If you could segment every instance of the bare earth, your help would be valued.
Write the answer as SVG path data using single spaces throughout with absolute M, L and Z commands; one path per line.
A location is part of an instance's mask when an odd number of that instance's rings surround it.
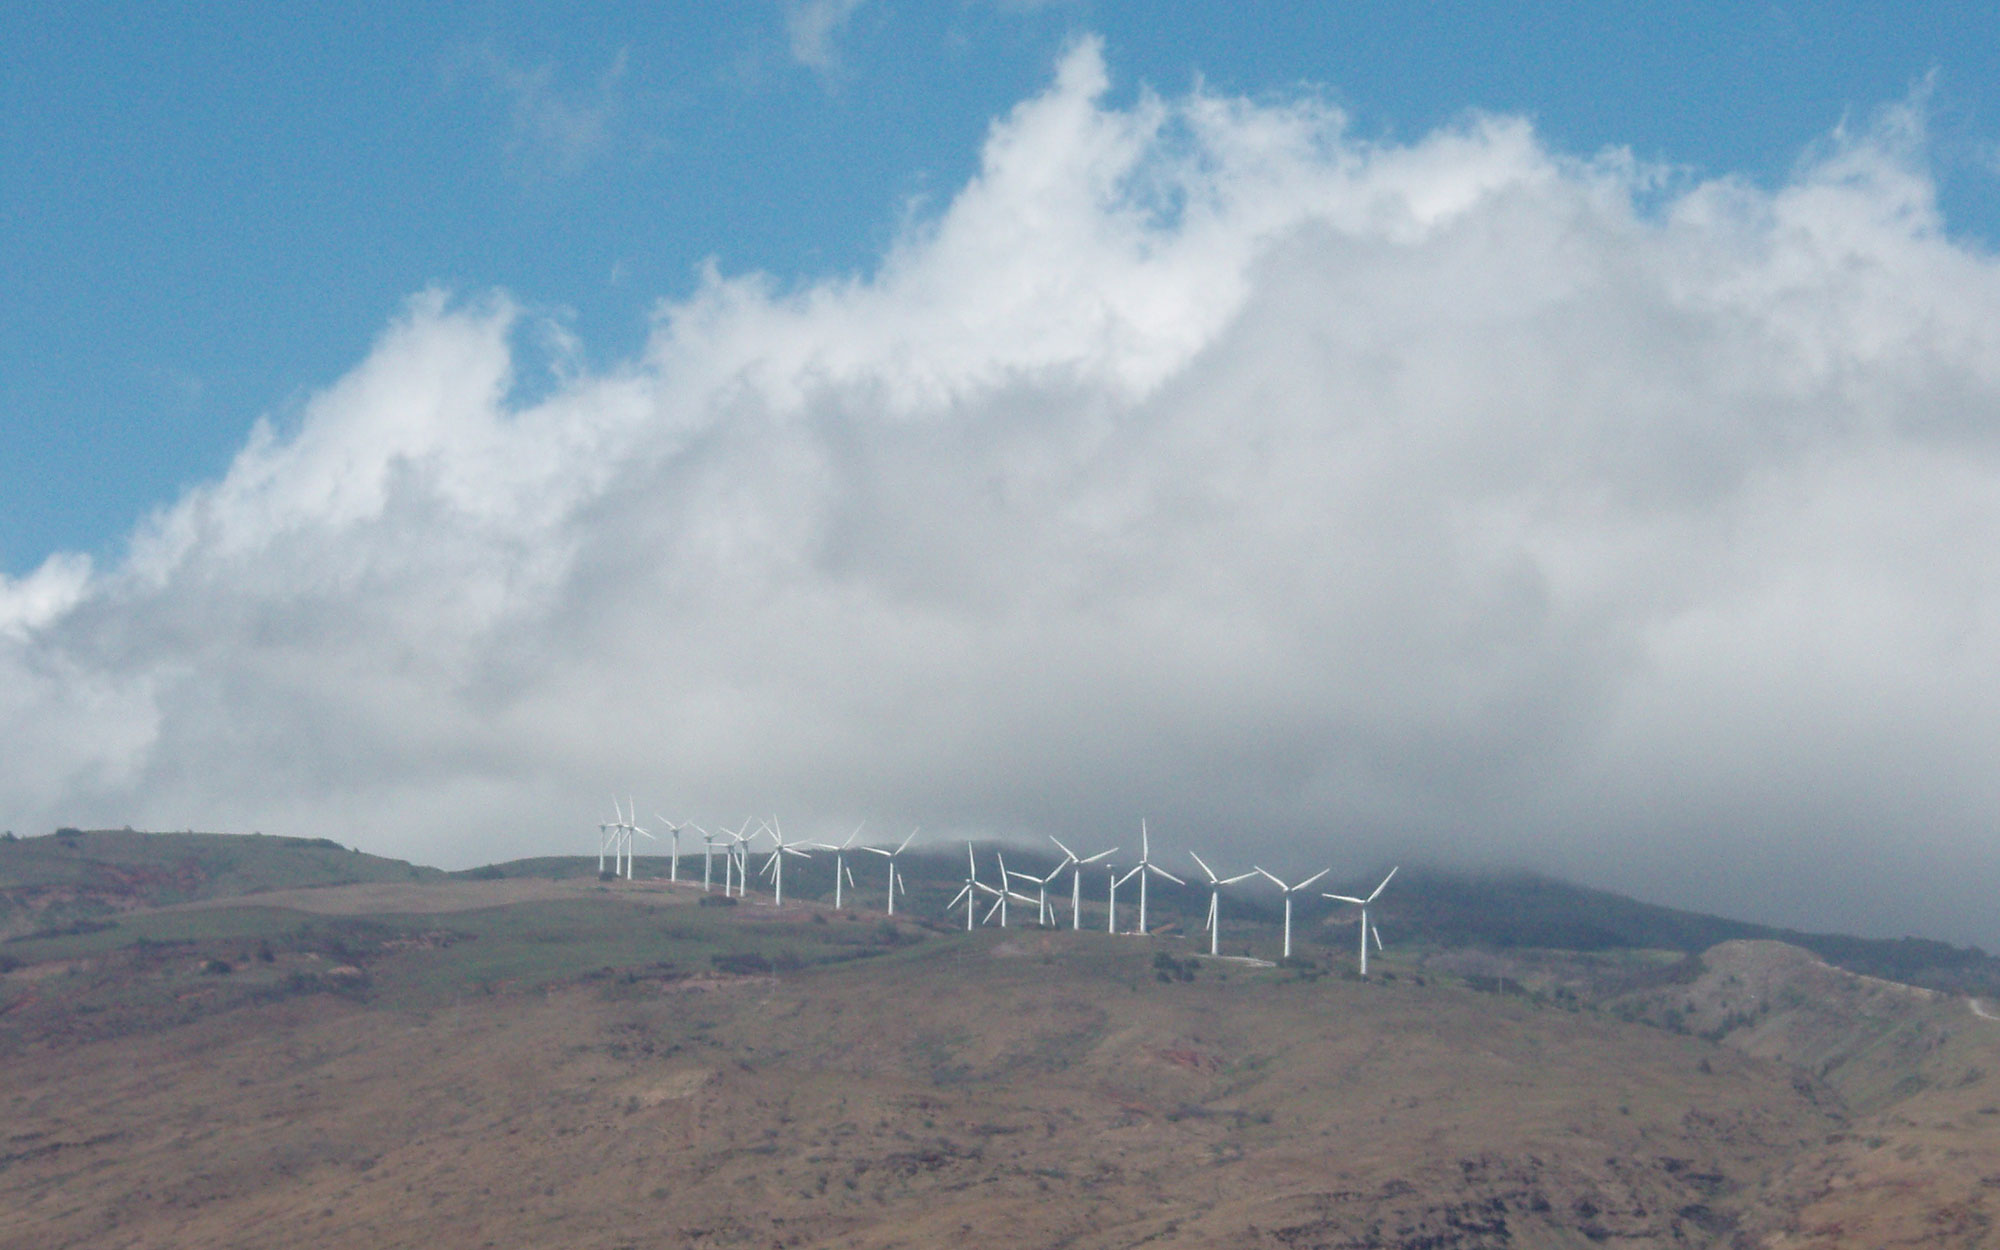
M 1684 1033 L 1403 975 L 1372 983 L 1205 965 L 1192 982 L 1156 977 L 1145 940 L 1016 931 L 930 937 L 899 955 L 771 976 L 683 975 L 583 981 L 407 1009 L 320 993 L 80 1045 L 32 1045 L 0 1060 L 0 1245 L 11 1247 L 1019 1246 L 1529 1247 L 1639 1246 L 1877 1247 L 1993 1244 L 2000 1178 L 2000 1032 L 1955 1000 L 1836 972 L 1785 946 L 1734 942 L 1712 951 L 1699 981 L 1663 990 L 1691 1023 Z M 599 897 L 594 883 L 461 882 L 310 891 L 316 913 L 439 913 L 533 900 Z M 622 891 L 606 904 L 684 902 L 689 893 Z

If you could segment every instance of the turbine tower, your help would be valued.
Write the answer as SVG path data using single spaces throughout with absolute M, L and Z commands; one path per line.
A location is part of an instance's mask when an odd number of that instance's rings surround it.
M 633 823 L 628 822 L 626 834 L 626 879 L 633 879 L 635 875 L 636 844 L 633 839 L 634 835 L 644 836 L 651 840 L 657 841 L 653 834 Z M 636 803 L 631 806 L 632 820 L 636 821 Z
M 865 824 L 865 821 L 856 826 L 845 841 L 837 846 L 824 846 L 835 853 L 835 896 L 834 905 L 837 910 L 842 907 L 843 891 L 843 877 L 847 885 L 852 886 L 851 874 L 846 868 L 844 857 Z
M 704 860 L 703 889 L 704 893 L 710 892 L 712 887 L 712 860 L 716 839 L 715 835 L 697 826 L 697 831 L 701 834 L 704 844 Z
M 1241 882 L 1257 875 L 1254 871 L 1220 879 L 1199 855 L 1190 851 L 1191 856 L 1207 878 L 1211 888 L 1211 901 L 1207 914 L 1205 926 L 1211 937 L 1211 956 L 1219 955 L 1219 897 L 1223 887 Z
M 1085 857 L 1080 857 L 1052 834 L 1050 840 L 1063 852 L 1064 860 L 1056 872 L 1061 872 L 1064 866 L 1072 869 L 1072 911 L 1073 931 L 1080 930 L 1080 898 L 1081 866 L 1104 860 L 1117 851 L 1117 847 Z
M 1360 908 L 1359 973 L 1364 979 L 1368 973 L 1368 943 L 1372 931 L 1368 918 L 1368 908 L 1380 894 L 1399 869 L 1397 865 L 1369 895 L 1364 898 L 1335 894 L 1322 894 L 1329 899 L 1357 904 Z M 1379 934 L 1373 934 L 1379 951 L 1381 945 Z
M 688 821 L 676 824 L 656 812 L 656 819 L 660 821 L 666 830 L 671 840 L 670 865 L 669 883 L 678 883 L 679 838 L 682 830 L 690 827 Z
M 914 829 L 893 851 L 865 845 L 855 849 L 884 856 L 888 861 L 888 884 L 886 913 L 892 917 L 895 913 L 895 897 L 901 889 L 899 873 L 895 865 L 895 857 L 902 853 L 916 838 L 919 829 Z
M 1291 940 L 1292 924 L 1293 896 L 1329 873 L 1331 869 L 1325 869 L 1294 885 L 1289 885 L 1279 878 L 1258 866 L 1253 866 L 1253 871 L 1266 877 L 1281 888 L 1284 898 L 1283 957 L 1289 959 L 1293 953 Z
M 1114 935 L 1118 932 L 1116 925 L 1116 898 L 1117 890 L 1123 879 L 1119 875 L 1113 863 L 1107 859 L 1105 863 L 1108 881 L 1107 920 L 1107 932 Z

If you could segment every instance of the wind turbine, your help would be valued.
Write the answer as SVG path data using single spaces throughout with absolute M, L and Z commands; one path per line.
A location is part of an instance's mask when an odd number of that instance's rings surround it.
M 732 880 L 735 885 L 735 894 L 740 897 L 744 888 L 747 865 L 747 849 L 750 839 L 744 835 L 741 829 L 733 831 L 725 828 L 720 831 L 728 841 L 723 848 L 725 856 L 725 879 L 724 888 L 725 898 L 732 895 Z M 749 823 L 747 819 L 741 828 L 747 829 Z
M 633 834 L 640 834 L 652 839 L 653 835 L 636 825 L 636 800 L 630 802 L 632 814 L 629 820 L 620 808 L 614 794 L 615 835 L 613 876 L 633 877 L 633 861 L 635 849 Z M 600 875 L 602 870 L 600 855 Z
M 947 907 L 947 911 L 964 901 L 966 908 L 966 927 L 968 932 L 973 931 L 975 910 L 979 890 L 985 887 L 977 880 L 976 867 L 972 844 L 968 840 L 968 874 L 963 883 L 962 888 Z
M 1254 871 L 1220 879 L 1199 855 L 1190 851 L 1191 856 L 1207 878 L 1211 888 L 1211 901 L 1205 926 L 1211 936 L 1211 956 L 1219 955 L 1219 898 L 1222 887 L 1241 882 L 1257 875 Z
M 1291 958 L 1292 907 L 1294 894 L 1306 888 L 1329 873 L 1331 869 L 1325 869 L 1294 885 L 1288 885 L 1279 878 L 1258 866 L 1252 869 L 1279 886 L 1284 895 L 1283 958 Z
M 1043 927 L 1051 927 L 1050 917 L 1051 909 L 1048 899 L 1048 890 L 1050 885 L 1069 864 L 1066 860 L 1057 865 L 1048 875 L 1039 877 L 1031 873 L 1015 871 L 1010 875 L 1025 882 L 1034 883 L 1038 889 L 1038 924 Z
M 690 827 L 688 822 L 676 824 L 656 812 L 656 819 L 660 821 L 666 829 L 671 839 L 670 873 L 669 877 L 670 883 L 678 883 L 679 836 L 682 830 Z
M 1061 872 L 1065 866 L 1073 869 L 1072 908 L 1073 931 L 1080 930 L 1080 891 L 1081 869 L 1083 865 L 1099 862 L 1117 851 L 1117 847 L 1086 857 L 1080 857 L 1058 839 L 1050 835 L 1050 839 L 1064 854 L 1064 863 L 1058 866 L 1056 873 Z M 1051 873 L 1051 880 L 1057 874 Z
M 612 856 L 612 877 L 622 877 L 626 822 L 618 800 L 614 794 L 614 822 L 600 824 L 599 876 L 604 876 L 604 858 L 608 849 Z
M 743 833 L 748 829 L 749 819 L 747 818 L 735 836 L 734 852 L 737 898 L 747 897 L 748 856 L 757 833 Z
M 1360 907 L 1359 972 L 1362 977 L 1367 977 L 1368 953 L 1368 943 L 1372 933 L 1379 952 L 1381 948 L 1379 933 L 1374 932 L 1369 923 L 1367 909 L 1380 894 L 1399 869 L 1397 865 L 1365 899 L 1337 894 L 1322 894 L 1326 898 L 1355 904 Z
M 847 870 L 844 860 L 844 855 L 860 832 L 865 822 L 857 825 L 855 829 L 842 844 L 827 847 L 835 852 L 835 896 L 834 905 L 837 910 L 841 908 L 843 895 L 843 877 L 848 885 L 852 885 L 851 873 Z
M 704 893 L 710 892 L 712 885 L 712 858 L 716 840 L 715 835 L 704 829 L 697 827 L 697 831 L 701 833 L 704 843 L 704 862 L 703 889 Z
M 979 888 L 996 895 L 996 901 L 993 907 L 989 909 L 986 920 L 990 921 L 995 910 L 1000 915 L 1000 927 L 1006 928 L 1008 912 L 1007 904 L 1010 899 L 1017 899 L 1025 903 L 1035 901 L 1014 891 L 1008 884 L 1009 877 L 1023 874 L 1011 873 L 1005 868 L 1004 853 L 997 853 L 1001 883 L 998 889 L 980 883 Z
M 889 878 L 886 913 L 892 917 L 895 913 L 895 897 L 901 888 L 899 874 L 895 866 L 895 858 L 913 842 L 919 830 L 915 828 L 893 851 L 873 846 L 863 846 L 855 849 L 884 856 L 888 860 Z
M 775 839 L 770 858 L 759 875 L 772 876 L 774 885 L 774 906 L 782 907 L 782 870 L 785 856 L 790 855 L 805 859 L 812 858 L 804 847 L 824 847 L 819 843 L 786 842 L 774 816 L 764 829 Z
M 1105 864 L 1108 881 L 1107 932 L 1115 935 L 1118 931 L 1116 927 L 1116 895 L 1118 887 L 1123 879 L 1119 875 L 1113 863 L 1107 860 Z
M 1144 935 L 1149 933 L 1147 922 L 1147 872 L 1158 875 L 1177 884 L 1185 885 L 1184 881 L 1151 862 L 1149 850 L 1149 839 L 1144 818 L 1142 818 L 1142 853 L 1138 864 L 1128 876 L 1137 875 L 1139 879 L 1139 934 Z
M 626 879 L 633 879 L 635 875 L 636 844 L 633 840 L 634 834 L 657 841 L 653 834 L 643 828 L 628 822 L 626 836 Z M 636 821 L 636 805 L 632 809 L 633 820 Z

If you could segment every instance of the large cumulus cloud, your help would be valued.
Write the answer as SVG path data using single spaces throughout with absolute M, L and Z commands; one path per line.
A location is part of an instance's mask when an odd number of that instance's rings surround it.
M 612 790 L 705 820 L 776 810 L 802 829 L 865 817 L 943 829 L 1116 835 L 1145 812 L 1173 841 L 1359 872 L 1389 856 L 1535 864 L 1653 896 L 1800 923 L 2000 940 L 1982 902 L 2000 883 L 1992 754 L 2000 739 L 2000 269 L 1942 228 L 1911 111 L 1830 138 L 1777 190 L 1549 151 L 1524 121 L 1479 116 L 1404 145 L 1361 140 L 1323 103 L 1193 95 L 1110 106 L 1099 48 L 1085 41 L 1064 57 L 1050 88 L 993 125 L 980 174 L 866 274 L 797 287 L 712 272 L 690 299 L 664 304 L 641 356 L 600 372 L 506 299 L 417 295 L 352 373 L 249 441 L 227 473 L 147 519 L 113 568 L 66 556 L 0 589 L 0 810 L 16 829 L 100 822 L 317 833 L 448 864 L 587 846 Z

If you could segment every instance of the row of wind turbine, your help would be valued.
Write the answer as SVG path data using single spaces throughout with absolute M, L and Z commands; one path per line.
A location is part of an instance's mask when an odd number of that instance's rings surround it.
M 946 911 L 965 905 L 967 930 L 996 919 L 1006 928 L 1010 902 L 1035 905 L 1038 924 L 1046 928 L 1059 923 L 1049 890 L 1066 870 L 1071 874 L 1071 928 L 1081 929 L 1083 869 L 1101 862 L 1107 873 L 1107 931 L 1118 934 L 1117 897 L 1119 888 L 1138 878 L 1138 935 L 1150 934 L 1148 877 L 1156 876 L 1180 886 L 1188 883 L 1152 860 L 1148 824 L 1142 819 L 1139 861 L 1121 873 L 1109 860 L 1118 847 L 1082 856 L 1059 839 L 1050 838 L 1062 857 L 1045 876 L 1006 868 L 1004 853 L 998 855 L 998 886 L 979 880 L 974 848 L 968 841 L 968 873 Z M 811 859 L 813 851 L 830 851 L 834 857 L 834 907 L 841 907 L 856 882 L 845 858 L 850 851 L 878 854 L 886 860 L 885 912 L 894 916 L 898 896 L 908 894 L 896 860 L 918 837 L 915 829 L 894 848 L 855 844 L 866 824 L 859 825 L 839 844 L 786 839 L 776 816 L 751 831 L 748 819 L 737 829 L 712 832 L 687 822 L 677 823 L 655 814 L 671 840 L 669 882 L 678 883 L 679 834 L 691 828 L 703 838 L 703 891 L 713 890 L 713 857 L 719 845 L 724 854 L 724 894 L 742 897 L 747 889 L 749 860 L 756 838 L 770 837 L 768 856 L 758 875 L 771 881 L 774 905 L 782 906 L 784 869 L 787 858 Z M 1203 925 L 1212 957 L 1220 954 L 1220 900 L 1223 889 L 1262 875 L 1280 889 L 1283 902 L 1282 957 L 1291 959 L 1294 898 L 1331 872 L 1328 868 L 1290 883 L 1258 865 L 1245 873 L 1222 877 L 1196 852 L 1188 851 L 1209 887 L 1210 897 Z M 604 873 L 607 853 L 612 859 L 612 875 L 632 879 L 637 836 L 658 840 L 650 831 L 636 825 L 636 802 L 629 815 L 614 796 L 614 821 L 600 824 L 599 872 Z M 1381 952 L 1381 936 L 1369 918 L 1369 909 L 1398 872 L 1395 868 L 1365 897 L 1323 892 L 1321 897 L 1358 906 L 1359 971 L 1366 977 L 1370 942 Z M 1014 888 L 1017 881 L 1036 888 L 1033 898 Z M 990 897 L 983 918 L 976 907 Z

